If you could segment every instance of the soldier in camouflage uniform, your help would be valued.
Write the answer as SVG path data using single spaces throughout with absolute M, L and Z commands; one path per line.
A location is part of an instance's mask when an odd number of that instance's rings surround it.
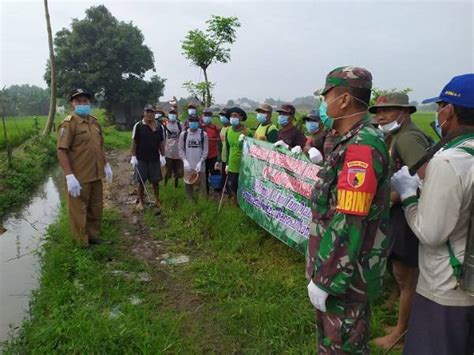
M 330 132 L 325 142 L 324 153 L 325 160 L 319 173 L 320 181 L 315 187 L 312 198 L 313 217 L 307 255 L 308 295 L 316 309 L 319 354 L 368 353 L 370 313 L 369 301 L 381 290 L 382 277 L 385 270 L 388 242 L 386 234 L 389 206 L 389 187 L 388 183 L 389 157 L 381 132 L 371 124 L 367 112 L 372 84 L 372 76 L 366 69 L 354 67 L 341 67 L 333 70 L 327 76 L 320 109 L 321 120 Z

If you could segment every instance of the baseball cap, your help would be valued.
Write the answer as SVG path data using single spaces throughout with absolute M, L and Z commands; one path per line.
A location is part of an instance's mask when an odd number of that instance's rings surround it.
M 311 112 L 304 117 L 303 116 L 303 121 L 313 121 L 317 122 L 321 121 L 319 111 L 317 110 L 312 110 Z
M 192 103 L 188 103 L 187 107 L 190 108 L 196 108 L 196 105 L 195 104 L 191 102 Z
M 210 108 L 205 108 L 203 111 L 204 116 L 206 114 L 211 114 L 212 116 L 213 112 Z
M 467 74 L 461 75 L 453 77 L 445 86 L 442 90 L 439 96 L 427 99 L 421 102 L 425 104 L 436 102 L 445 102 L 451 104 L 468 108 L 474 108 L 474 73 L 469 73 Z
M 69 101 L 72 101 L 73 98 L 79 96 L 83 95 L 84 96 L 89 97 L 87 98 L 92 99 L 92 95 L 88 92 L 86 90 L 79 88 L 75 88 L 77 89 L 72 90 L 69 97 Z
M 155 112 L 155 108 L 154 106 L 150 104 L 146 104 L 144 108 L 144 111 L 151 111 Z M 162 112 L 161 110 L 160 112 Z
M 188 117 L 188 121 L 190 122 L 195 121 L 199 122 L 200 121 L 198 116 L 196 115 L 191 115 L 189 116 Z
M 261 112 L 262 111 L 266 113 L 272 113 L 272 109 L 271 105 L 270 105 L 266 103 L 263 103 L 259 104 L 255 111 L 257 112 Z
M 220 110 L 219 115 L 223 115 L 225 116 L 228 109 L 228 108 L 225 107 Z
M 280 108 L 275 111 L 279 113 L 284 113 L 289 114 L 291 115 L 295 113 L 295 111 L 296 111 L 294 106 L 290 104 L 283 104 Z

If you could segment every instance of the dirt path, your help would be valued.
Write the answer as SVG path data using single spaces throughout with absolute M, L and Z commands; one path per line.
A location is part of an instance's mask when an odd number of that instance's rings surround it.
M 145 223 L 143 213 L 133 212 L 136 198 L 134 185 L 132 181 L 132 174 L 128 153 L 121 151 L 112 151 L 107 154 L 114 173 L 114 180 L 112 184 L 105 184 L 104 197 L 106 208 L 111 207 L 119 211 L 123 219 L 123 231 L 125 238 L 124 245 L 132 255 L 150 267 L 153 287 L 156 287 L 156 292 L 160 292 L 166 300 L 163 306 L 167 308 L 174 308 L 185 318 L 183 334 L 196 333 L 202 335 L 202 350 L 223 353 L 235 352 L 223 347 L 223 343 L 217 335 L 221 333 L 217 326 L 208 315 L 209 307 L 195 294 L 191 290 L 190 281 L 176 275 L 175 269 L 181 266 L 169 266 L 161 264 L 162 255 L 167 253 L 170 246 L 166 241 L 161 241 L 154 237 Z M 165 217 L 157 216 L 160 225 L 166 227 Z

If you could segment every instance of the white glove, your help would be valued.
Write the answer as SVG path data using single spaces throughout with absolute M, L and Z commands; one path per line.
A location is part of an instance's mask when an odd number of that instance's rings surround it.
M 164 156 L 160 156 L 160 163 L 161 167 L 167 166 L 166 165 L 166 158 Z
M 326 312 L 326 300 L 328 296 L 327 292 L 321 289 L 311 280 L 307 287 L 310 300 L 314 307 L 322 312 Z
M 291 151 L 291 152 L 295 154 L 299 154 L 302 153 L 302 148 L 300 146 L 296 146 L 292 148 Z
M 239 138 L 239 142 L 240 142 L 244 141 L 245 137 L 245 135 L 244 134 L 240 134 Z
M 283 147 L 287 149 L 289 149 L 289 145 L 284 142 L 283 140 L 280 140 L 274 143 L 274 147 Z
M 111 182 L 113 178 L 113 173 L 111 167 L 109 163 L 106 163 L 105 167 L 104 168 L 105 175 L 108 182 Z
M 184 170 L 188 171 L 191 170 L 189 162 L 185 159 L 183 161 L 183 166 Z
M 73 197 L 78 197 L 80 194 L 81 187 L 79 182 L 74 175 L 75 174 L 70 174 L 65 176 L 67 181 L 67 187 L 69 194 Z
M 131 161 L 130 159 L 130 163 L 135 169 L 138 165 L 138 161 L 136 157 L 137 156 L 132 156 Z
M 409 168 L 406 166 L 404 166 L 392 176 L 391 181 L 391 188 L 399 194 L 402 201 L 411 196 L 416 196 L 418 185 L 418 179 L 417 175 L 411 176 L 409 172 Z
M 225 173 L 228 174 L 228 165 L 226 165 L 225 169 Z
M 316 148 L 312 147 L 313 148 L 309 149 L 308 154 L 310 158 L 310 160 L 314 163 L 318 163 L 322 161 L 323 159 L 323 157 L 320 151 Z
M 196 166 L 195 171 L 198 173 L 200 173 L 202 165 L 202 161 L 199 161 Z

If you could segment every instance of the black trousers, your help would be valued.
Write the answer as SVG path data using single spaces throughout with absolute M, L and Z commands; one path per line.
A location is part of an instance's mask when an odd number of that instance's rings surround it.
M 214 168 L 217 161 L 217 157 L 213 157 L 215 158 L 206 159 L 205 164 L 206 170 L 205 174 L 206 176 L 206 189 L 208 195 L 209 193 L 209 175 L 211 175 L 214 171 L 215 170 Z
M 408 332 L 404 344 L 403 355 L 472 355 L 474 352 L 474 306 L 443 306 L 424 297 L 417 293 L 414 298 L 408 328 Z

